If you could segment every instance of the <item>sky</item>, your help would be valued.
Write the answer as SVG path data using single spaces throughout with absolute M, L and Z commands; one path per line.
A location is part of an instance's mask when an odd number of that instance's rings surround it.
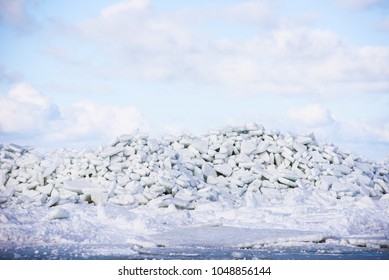
M 47 149 L 62 147 L 81 148 L 107 144 L 114 137 L 139 130 L 154 137 L 170 134 L 190 133 L 199 137 L 209 130 L 228 125 L 241 125 L 252 122 L 264 125 L 266 129 L 299 134 L 315 133 L 317 139 L 325 143 L 332 143 L 344 150 L 376 160 L 387 159 L 389 152 L 389 0 L 331 0 L 327 1 L 245 0 L 184 1 L 172 0 L 86 0 L 82 1 L 34 0 L 0 0 L 0 143 L 13 143 Z

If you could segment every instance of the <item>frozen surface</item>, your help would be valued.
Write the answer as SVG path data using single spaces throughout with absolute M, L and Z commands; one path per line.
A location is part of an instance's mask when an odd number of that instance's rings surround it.
M 389 258 L 389 166 L 387 162 L 374 162 L 340 150 L 336 146 L 318 142 L 313 135 L 296 135 L 267 131 L 261 125 L 251 124 L 241 127 L 229 127 L 216 130 L 202 137 L 184 135 L 177 137 L 166 136 L 161 139 L 150 139 L 146 134 L 123 135 L 96 150 L 77 151 L 59 149 L 43 156 L 33 149 L 12 144 L 0 146 L 0 258 L 86 258 L 90 257 L 143 258 L 148 251 L 153 256 L 159 252 L 169 259 L 178 251 L 177 258 L 197 257 L 200 250 L 223 250 L 232 258 L 239 258 L 249 251 L 263 253 L 276 248 L 315 248 L 315 253 L 359 251 L 376 252 L 376 258 Z

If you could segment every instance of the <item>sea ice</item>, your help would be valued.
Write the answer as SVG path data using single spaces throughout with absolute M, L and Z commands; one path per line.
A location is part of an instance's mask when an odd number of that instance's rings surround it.
M 202 246 L 247 247 L 314 242 L 346 243 L 352 246 L 389 247 L 389 163 L 372 161 L 341 150 L 334 145 L 318 142 L 313 134 L 294 136 L 264 129 L 261 125 L 250 124 L 236 127 L 231 126 L 211 131 L 200 138 L 189 134 L 152 139 L 143 134 L 122 135 L 97 150 L 70 150 L 60 149 L 43 155 L 33 149 L 13 144 L 0 146 L 0 244 L 12 246 L 20 244 L 59 244 L 63 243 L 104 244 L 133 244 L 137 246 Z

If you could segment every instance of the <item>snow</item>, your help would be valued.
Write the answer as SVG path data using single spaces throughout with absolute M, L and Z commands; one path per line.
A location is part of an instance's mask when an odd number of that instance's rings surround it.
M 377 248 L 389 248 L 389 163 L 372 161 L 341 150 L 332 144 L 319 143 L 313 135 L 295 135 L 265 130 L 261 125 L 251 123 L 245 126 L 223 128 L 211 131 L 201 138 L 186 134 L 178 137 L 165 136 L 160 139 L 152 139 L 143 134 L 121 135 L 107 145 L 94 150 L 71 150 L 59 149 L 44 155 L 31 148 L 13 144 L 0 145 L 0 246 L 10 248 L 16 246 L 72 244 L 97 245 L 105 244 L 132 246 L 130 251 L 135 254 L 140 247 L 191 247 L 256 248 L 279 245 L 332 244 Z
M 48 220 L 61 219 L 66 219 L 70 217 L 70 212 L 63 208 L 56 208 L 52 210 L 51 210 L 46 217 Z

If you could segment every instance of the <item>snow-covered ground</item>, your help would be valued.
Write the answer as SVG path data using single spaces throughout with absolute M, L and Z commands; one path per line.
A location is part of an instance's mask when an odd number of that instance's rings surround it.
M 318 142 L 313 135 L 295 135 L 265 130 L 261 125 L 250 124 L 240 127 L 227 127 L 212 131 L 201 137 L 183 135 L 178 137 L 166 136 L 156 140 L 139 133 L 120 136 L 107 145 L 94 150 L 79 151 L 59 149 L 43 156 L 33 149 L 12 144 L 0 146 L 0 250 L 7 251 L 25 246 L 98 245 L 124 246 L 126 254 L 137 254 L 145 248 L 173 247 L 230 248 L 270 248 L 276 246 L 305 246 L 318 243 L 333 246 L 354 246 L 370 248 L 389 248 L 389 162 L 378 163 L 343 151 L 333 145 Z M 103 252 L 108 255 L 115 252 Z

